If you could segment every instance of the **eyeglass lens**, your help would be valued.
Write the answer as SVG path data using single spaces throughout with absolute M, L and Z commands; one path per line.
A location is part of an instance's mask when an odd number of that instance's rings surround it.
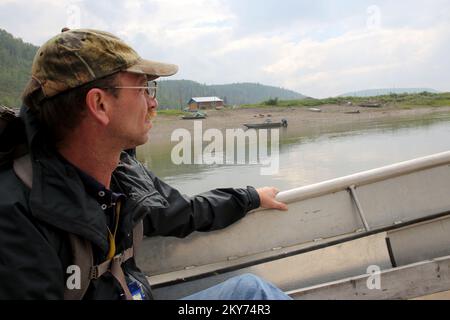
M 148 81 L 147 86 L 148 86 L 147 91 L 146 89 L 148 95 L 153 98 L 157 97 L 156 96 L 157 88 L 157 83 L 154 81 Z

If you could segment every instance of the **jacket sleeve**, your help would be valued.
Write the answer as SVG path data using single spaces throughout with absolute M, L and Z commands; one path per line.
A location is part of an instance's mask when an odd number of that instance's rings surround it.
M 7 204 L 3 202 L 0 207 L 0 300 L 59 299 L 63 299 L 64 282 L 62 268 L 60 261 L 56 252 L 27 216 L 27 209 L 21 204 Z
M 169 236 L 184 237 L 195 231 L 211 231 L 221 229 L 230 225 L 245 216 L 248 211 L 258 208 L 260 205 L 259 195 L 253 187 L 241 188 L 225 188 L 212 190 L 192 197 L 181 195 L 179 191 L 171 187 L 155 176 L 150 172 L 156 189 L 166 199 L 169 204 L 167 208 L 154 209 L 146 218 L 144 222 L 144 233 L 148 236 Z

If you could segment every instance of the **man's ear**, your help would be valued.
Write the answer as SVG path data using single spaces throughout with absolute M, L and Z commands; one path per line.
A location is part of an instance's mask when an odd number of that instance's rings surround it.
M 111 97 L 109 97 L 107 92 L 103 90 L 97 88 L 93 88 L 87 93 L 86 98 L 86 102 L 87 110 L 92 117 L 98 122 L 105 126 L 109 123 L 110 117 Z

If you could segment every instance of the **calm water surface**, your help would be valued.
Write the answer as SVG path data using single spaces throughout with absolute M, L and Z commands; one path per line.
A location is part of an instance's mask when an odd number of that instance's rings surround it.
M 450 115 L 440 115 L 426 120 L 414 119 L 398 121 L 380 121 L 367 124 L 362 128 L 353 128 L 349 131 L 341 132 L 331 132 L 319 129 L 306 135 L 298 136 L 290 133 L 288 128 L 280 133 L 280 168 L 278 174 L 269 176 L 264 176 L 260 174 L 261 165 L 173 165 L 170 156 L 171 149 L 176 143 L 171 143 L 153 148 L 151 142 L 147 145 L 138 149 L 138 158 L 142 161 L 158 176 L 166 182 L 186 194 L 191 195 L 215 188 L 225 187 L 264 186 L 275 186 L 281 190 L 285 190 L 351 174 L 406 160 L 446 151 L 450 151 Z

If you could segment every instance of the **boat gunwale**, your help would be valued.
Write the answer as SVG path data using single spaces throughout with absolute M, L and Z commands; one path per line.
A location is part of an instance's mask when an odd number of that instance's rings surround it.
M 282 202 L 291 203 L 345 190 L 352 186 L 356 187 L 365 185 L 425 170 L 432 168 L 446 165 L 450 165 L 450 151 L 445 152 L 401 162 L 353 174 L 346 176 L 292 189 L 278 193 L 277 200 Z
M 148 276 L 148 278 L 152 278 L 152 288 L 156 289 L 174 285 L 191 281 L 199 280 L 213 276 L 235 271 L 246 268 L 274 261 L 317 250 L 355 240 L 375 235 L 375 234 L 397 230 L 414 225 L 431 222 L 435 220 L 439 220 L 450 217 L 450 211 L 443 212 L 395 224 L 374 229 L 364 232 L 356 232 L 348 236 L 344 235 L 335 240 L 327 241 L 325 238 L 323 243 L 287 252 L 283 252 L 267 257 L 257 259 L 241 263 L 233 264 L 229 266 L 213 268 L 212 270 L 198 274 L 180 276 L 168 281 L 157 282 L 154 278 L 163 275 L 182 273 L 187 270 L 178 270 L 170 272 Z M 212 263 L 211 265 L 219 265 L 224 263 Z

